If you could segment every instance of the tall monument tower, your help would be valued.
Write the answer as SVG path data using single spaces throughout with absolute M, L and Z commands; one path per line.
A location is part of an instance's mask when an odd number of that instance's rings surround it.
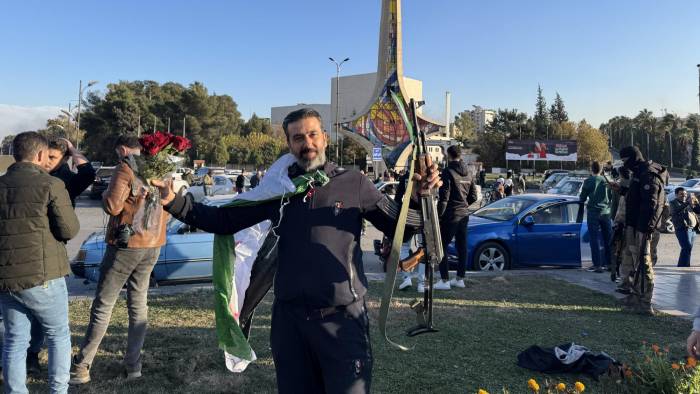
M 363 139 L 362 146 L 384 146 L 393 148 L 409 140 L 407 130 L 389 93 L 393 90 L 403 97 L 405 102 L 409 102 L 411 98 L 404 87 L 404 82 L 402 58 L 402 39 L 401 0 L 382 0 L 382 5 L 378 54 L 377 78 L 374 91 L 364 110 L 350 120 L 342 123 L 343 134 L 356 140 Z M 437 132 L 442 125 L 427 119 L 419 113 L 419 124 L 426 133 Z

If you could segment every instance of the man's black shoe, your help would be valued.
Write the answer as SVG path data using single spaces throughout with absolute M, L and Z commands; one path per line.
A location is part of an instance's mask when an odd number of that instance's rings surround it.
M 26 368 L 27 374 L 33 375 L 37 375 L 41 374 L 41 369 L 39 361 L 39 354 L 28 351 L 26 361 Z
M 616 292 L 627 295 L 631 294 L 631 290 L 630 289 L 618 287 L 618 288 L 615 289 Z

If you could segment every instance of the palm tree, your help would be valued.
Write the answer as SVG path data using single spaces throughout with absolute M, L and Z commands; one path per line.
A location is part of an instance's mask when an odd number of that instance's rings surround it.
M 654 132 L 656 124 L 656 120 L 654 117 L 652 112 L 646 109 L 642 109 L 639 113 L 633 120 L 636 128 L 646 134 L 646 158 L 647 160 L 651 159 L 650 144 L 650 135 Z
M 661 120 L 659 126 L 660 131 L 664 134 L 664 143 L 662 144 L 665 148 L 666 141 L 670 142 L 669 143 L 669 159 L 670 167 L 673 167 L 674 163 L 673 156 L 673 135 L 677 133 L 677 130 L 681 128 L 683 124 L 683 120 L 675 114 L 666 114 Z

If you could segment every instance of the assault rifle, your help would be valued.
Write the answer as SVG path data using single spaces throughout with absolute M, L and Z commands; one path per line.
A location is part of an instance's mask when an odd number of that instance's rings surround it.
M 434 270 L 439 264 L 443 258 L 444 254 L 441 237 L 437 204 L 437 192 L 435 188 L 419 190 L 423 222 L 422 233 L 422 246 L 424 250 L 424 261 L 426 265 L 426 284 L 422 301 L 414 300 L 410 305 L 417 314 L 418 325 L 408 330 L 407 335 L 410 336 L 439 331 L 433 327 L 433 282 Z M 423 177 L 427 177 L 432 161 L 427 149 L 425 132 L 420 129 L 417 114 L 418 104 L 411 98 L 409 106 L 411 110 L 411 122 L 416 135 L 414 146 L 416 153 L 417 172 Z

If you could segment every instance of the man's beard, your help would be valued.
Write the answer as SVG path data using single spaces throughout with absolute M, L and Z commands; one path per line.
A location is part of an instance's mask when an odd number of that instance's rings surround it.
M 316 150 L 316 155 L 313 159 L 309 160 L 304 157 L 305 154 L 311 151 L 311 149 L 303 149 L 297 157 L 297 164 L 306 172 L 319 168 L 325 165 L 326 161 L 325 149 Z

